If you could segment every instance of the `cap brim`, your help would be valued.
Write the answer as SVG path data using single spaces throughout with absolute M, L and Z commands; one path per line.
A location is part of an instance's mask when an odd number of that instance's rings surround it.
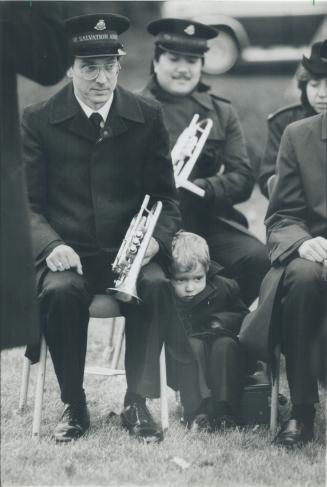
M 116 54 L 110 54 L 106 53 L 98 54 L 90 54 L 86 55 L 80 54 L 75 54 L 74 56 L 77 58 L 83 58 L 81 59 L 88 58 L 93 58 L 112 57 L 118 57 L 125 56 L 126 54 L 126 52 L 122 52 L 124 53 Z
M 180 55 L 184 56 L 195 57 L 204 58 L 204 54 L 206 53 L 197 53 L 178 50 L 176 49 L 168 48 L 160 44 L 157 44 L 158 47 L 167 52 L 171 52 L 171 53 Z
M 318 66 L 314 65 L 307 57 L 303 56 L 302 60 L 302 64 L 307 71 L 315 75 L 327 76 L 327 63 L 322 61 L 321 62 Z

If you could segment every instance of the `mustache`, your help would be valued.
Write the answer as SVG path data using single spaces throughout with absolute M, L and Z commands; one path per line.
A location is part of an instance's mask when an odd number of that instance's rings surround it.
M 173 75 L 173 79 L 177 79 L 176 80 L 180 79 L 187 80 L 191 80 L 192 77 L 190 75 L 182 73 L 178 74 Z

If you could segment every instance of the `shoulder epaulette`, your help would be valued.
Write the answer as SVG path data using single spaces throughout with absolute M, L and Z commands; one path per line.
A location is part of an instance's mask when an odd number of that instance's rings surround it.
M 269 121 L 276 117 L 277 116 L 283 113 L 285 113 L 289 111 L 291 111 L 297 108 L 302 108 L 302 104 L 300 103 L 293 103 L 295 104 L 288 105 L 279 109 L 276 111 L 268 115 L 267 120 Z
M 217 96 L 216 94 L 210 93 L 210 97 L 211 96 L 216 99 L 223 102 L 231 104 L 232 103 L 231 100 L 227 99 L 223 97 Z

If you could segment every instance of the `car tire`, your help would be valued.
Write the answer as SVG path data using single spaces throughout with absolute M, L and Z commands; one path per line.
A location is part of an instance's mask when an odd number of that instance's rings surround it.
M 238 59 L 239 55 L 239 47 L 235 37 L 231 33 L 221 30 L 220 29 L 219 36 L 209 41 L 208 40 L 209 51 L 205 55 L 205 61 L 203 70 L 206 74 L 215 75 L 222 74 L 230 70 L 234 66 Z

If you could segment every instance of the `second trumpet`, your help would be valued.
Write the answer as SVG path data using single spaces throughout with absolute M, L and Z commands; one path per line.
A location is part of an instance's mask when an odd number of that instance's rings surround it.
M 198 123 L 199 115 L 195 114 L 190 124 L 182 133 L 178 139 L 171 153 L 174 171 L 175 181 L 177 188 L 181 187 L 194 193 L 203 198 L 205 193 L 203 189 L 193 183 L 188 179 L 195 164 L 203 148 L 211 130 L 213 123 L 211 119 L 204 119 L 199 122 Z

